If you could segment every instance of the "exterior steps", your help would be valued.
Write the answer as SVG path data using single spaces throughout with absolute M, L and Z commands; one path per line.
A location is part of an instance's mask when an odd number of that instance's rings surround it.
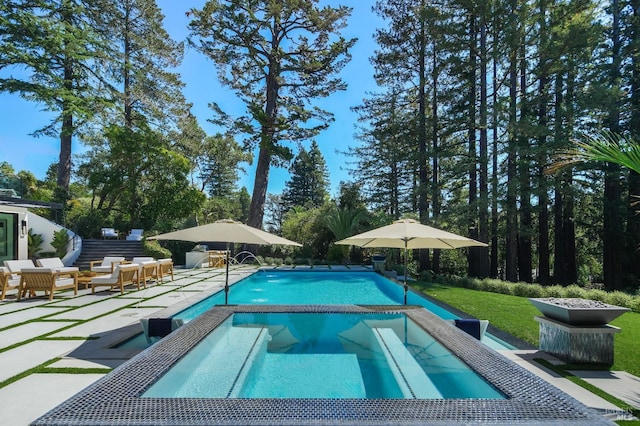
M 84 239 L 82 243 L 82 250 L 80 255 L 74 264 L 77 267 L 81 270 L 88 270 L 90 261 L 96 260 L 100 260 L 107 256 L 121 256 L 130 261 L 134 257 L 139 257 L 144 256 L 144 253 L 141 241 L 113 240 Z

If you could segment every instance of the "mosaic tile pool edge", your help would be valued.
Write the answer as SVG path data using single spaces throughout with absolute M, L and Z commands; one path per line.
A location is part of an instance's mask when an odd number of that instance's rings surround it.
M 421 307 L 333 305 L 271 305 L 253 306 L 219 306 L 202 315 L 35 421 L 33 425 L 204 425 L 223 424 L 232 425 L 305 424 L 368 425 L 387 424 L 431 424 L 454 425 L 489 422 L 495 424 L 511 424 L 598 425 L 613 424 L 585 406 Z M 492 400 L 472 399 L 467 400 L 323 399 L 195 399 L 142 398 L 138 396 L 190 349 L 234 312 L 374 312 L 405 313 L 507 396 L 507 400 Z

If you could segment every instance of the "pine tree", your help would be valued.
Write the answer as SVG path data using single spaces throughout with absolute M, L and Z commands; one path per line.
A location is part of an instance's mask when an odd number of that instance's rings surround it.
M 18 71 L 0 79 L 0 92 L 18 93 L 26 99 L 42 104 L 56 115 L 51 123 L 34 133 L 60 137 L 60 153 L 58 165 L 58 185 L 66 195 L 71 177 L 72 140 L 82 125 L 94 116 L 107 99 L 107 93 L 101 90 L 105 85 L 105 79 L 96 65 L 101 59 L 110 55 L 110 47 L 102 35 L 94 29 L 99 25 L 92 2 L 73 0 L 44 1 L 39 0 L 6 0 L 0 6 L 0 70 Z
M 311 207 L 319 207 L 326 201 L 328 194 L 328 172 L 325 160 L 320 151 L 316 142 L 313 141 L 308 152 L 303 147 L 294 160 L 290 169 L 291 175 L 291 179 L 286 182 L 286 186 L 283 195 L 283 202 L 286 210 L 299 206 L 310 208 Z
M 283 0 L 278 2 L 265 0 L 207 1 L 202 9 L 188 12 L 194 18 L 190 24 L 192 45 L 215 62 L 218 67 L 218 77 L 223 84 L 233 89 L 247 107 L 249 114 L 232 120 L 214 102 L 213 107 L 218 114 L 218 123 L 246 135 L 248 148 L 259 148 L 248 224 L 258 228 L 262 226 L 270 165 L 289 161 L 293 157 L 291 149 L 283 143 L 309 140 L 329 125 L 331 114 L 311 104 L 316 99 L 326 97 L 336 91 L 345 89 L 345 83 L 336 76 L 350 58 L 349 50 L 356 40 L 346 40 L 340 36 L 340 30 L 345 27 L 351 9 L 346 6 L 318 8 L 318 0 Z

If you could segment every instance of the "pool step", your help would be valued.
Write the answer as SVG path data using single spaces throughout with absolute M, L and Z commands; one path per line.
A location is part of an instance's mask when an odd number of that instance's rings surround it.
M 252 364 L 261 353 L 265 354 L 269 336 L 268 329 L 260 327 L 229 327 L 222 336 L 214 332 L 206 338 L 144 393 L 143 397 L 160 397 L 177 398 L 186 397 L 217 398 L 226 398 L 235 396 L 239 391 Z
M 391 328 L 372 328 L 373 334 L 380 345 L 395 378 L 405 398 L 412 399 L 443 399 L 443 396 L 401 341 Z
M 356 354 L 300 354 L 268 353 L 264 357 L 263 367 L 251 373 L 253 378 L 239 396 L 245 398 L 352 398 L 363 399 L 367 397 L 364 383 Z

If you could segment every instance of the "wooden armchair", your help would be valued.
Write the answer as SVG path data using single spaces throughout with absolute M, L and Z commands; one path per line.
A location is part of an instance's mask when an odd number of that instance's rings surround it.
M 158 280 L 163 283 L 163 277 L 166 275 L 171 275 L 171 280 L 174 281 L 174 266 L 173 262 L 171 258 L 162 259 L 158 260 Z
M 13 278 L 11 272 L 6 268 L 0 266 L 0 279 L 1 295 L 0 300 L 4 300 L 6 296 L 6 291 L 9 290 L 18 288 L 20 284 L 20 278 Z
M 98 286 L 108 286 L 112 288 L 116 287 L 120 289 L 121 294 L 124 294 L 124 286 L 130 284 L 136 284 L 138 290 L 140 289 L 139 270 L 139 264 L 131 264 L 127 265 L 117 265 L 109 276 L 100 276 L 92 278 L 89 284 L 92 286 L 92 293 L 95 293 L 95 288 Z
M 70 289 L 74 289 L 74 295 L 77 295 L 77 272 L 59 272 L 51 268 L 37 267 L 39 268 L 23 268 L 21 271 L 19 289 L 17 295 L 18 302 L 25 295 L 28 289 L 32 295 L 37 291 L 43 291 L 49 296 L 49 300 L 53 300 L 53 295 L 55 291 Z
M 103 258 L 102 260 L 98 260 L 90 261 L 90 270 L 93 272 L 105 274 L 109 274 L 113 273 L 116 265 L 122 264 L 126 259 L 123 257 L 108 256 Z

